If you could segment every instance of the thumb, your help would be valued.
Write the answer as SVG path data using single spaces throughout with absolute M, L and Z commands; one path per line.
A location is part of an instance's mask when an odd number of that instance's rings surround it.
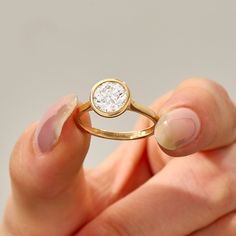
M 76 126 L 74 120 L 77 110 L 78 101 L 76 96 L 70 95 L 62 99 L 49 109 L 38 124 L 34 124 L 25 131 L 18 141 L 13 151 L 10 163 L 10 171 L 12 183 L 12 195 L 6 210 L 5 219 L 5 224 L 13 234 L 21 235 L 69 235 L 79 224 L 83 223 L 86 207 L 86 186 L 83 173 L 81 166 L 89 147 L 90 137 L 87 133 L 80 131 Z M 82 214 L 77 214 L 79 209 Z M 89 119 L 88 116 L 84 119 Z
M 236 140 L 236 110 L 235 106 L 224 89 L 220 85 L 213 81 L 205 79 L 190 79 L 192 80 L 187 80 L 180 84 L 165 103 L 159 113 L 160 119 L 157 124 L 155 131 L 155 137 L 162 148 L 168 155 L 175 156 L 184 156 L 199 151 L 223 147 L 230 144 Z

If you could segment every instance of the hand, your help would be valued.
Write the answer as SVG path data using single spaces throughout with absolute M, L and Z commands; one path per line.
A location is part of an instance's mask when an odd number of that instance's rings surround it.
M 136 141 L 123 142 L 111 156 L 95 169 L 87 170 L 81 167 L 89 147 L 90 136 L 76 127 L 74 119 L 76 115 L 77 100 L 73 95 L 65 98 L 48 111 L 39 124 L 34 124 L 26 130 L 17 143 L 13 151 L 10 163 L 10 171 L 12 182 L 12 193 L 7 205 L 1 235 L 18 236 L 121 236 L 183 236 L 187 235 L 196 236 L 235 236 L 236 227 L 236 108 L 223 88 L 214 82 L 202 79 L 193 79 L 185 81 L 174 90 L 155 102 L 152 106 L 161 117 L 156 127 L 155 136 L 149 138 Z M 149 124 L 145 118 L 140 118 L 137 124 L 137 129 Z

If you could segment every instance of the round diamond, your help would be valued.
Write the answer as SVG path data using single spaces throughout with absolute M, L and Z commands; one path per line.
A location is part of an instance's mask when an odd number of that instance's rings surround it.
M 93 95 L 93 103 L 94 105 L 99 111 L 104 112 L 111 113 L 120 111 L 126 103 L 128 99 L 128 92 L 126 88 L 118 82 L 114 82 L 106 81 L 108 82 L 104 82 L 98 86 L 96 88 Z

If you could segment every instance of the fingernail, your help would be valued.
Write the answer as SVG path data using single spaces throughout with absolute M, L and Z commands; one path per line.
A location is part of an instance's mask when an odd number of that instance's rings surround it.
M 197 115 L 193 110 L 186 108 L 178 108 L 162 116 L 158 122 L 155 128 L 155 136 L 157 141 L 160 145 L 166 149 L 171 150 L 175 150 L 184 146 L 192 142 L 198 135 L 200 131 L 200 120 Z
M 64 124 L 66 121 L 70 116 L 74 110 L 77 105 L 78 101 L 76 96 L 74 95 L 70 95 L 65 97 L 60 100 L 49 109 L 42 118 L 36 130 L 35 135 L 35 143 L 38 149 L 41 153 L 43 153 L 51 151 L 54 146 L 57 142 L 61 134 L 62 129 Z

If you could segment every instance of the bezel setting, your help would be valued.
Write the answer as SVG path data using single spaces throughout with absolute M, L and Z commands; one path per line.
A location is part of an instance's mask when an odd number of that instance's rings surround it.
M 90 102 L 93 109 L 98 115 L 109 118 L 116 117 L 124 113 L 130 104 L 131 97 L 130 95 L 130 91 L 128 87 L 125 82 L 117 79 L 111 78 L 112 79 L 108 79 L 102 80 L 95 84 L 92 89 L 90 95 Z

